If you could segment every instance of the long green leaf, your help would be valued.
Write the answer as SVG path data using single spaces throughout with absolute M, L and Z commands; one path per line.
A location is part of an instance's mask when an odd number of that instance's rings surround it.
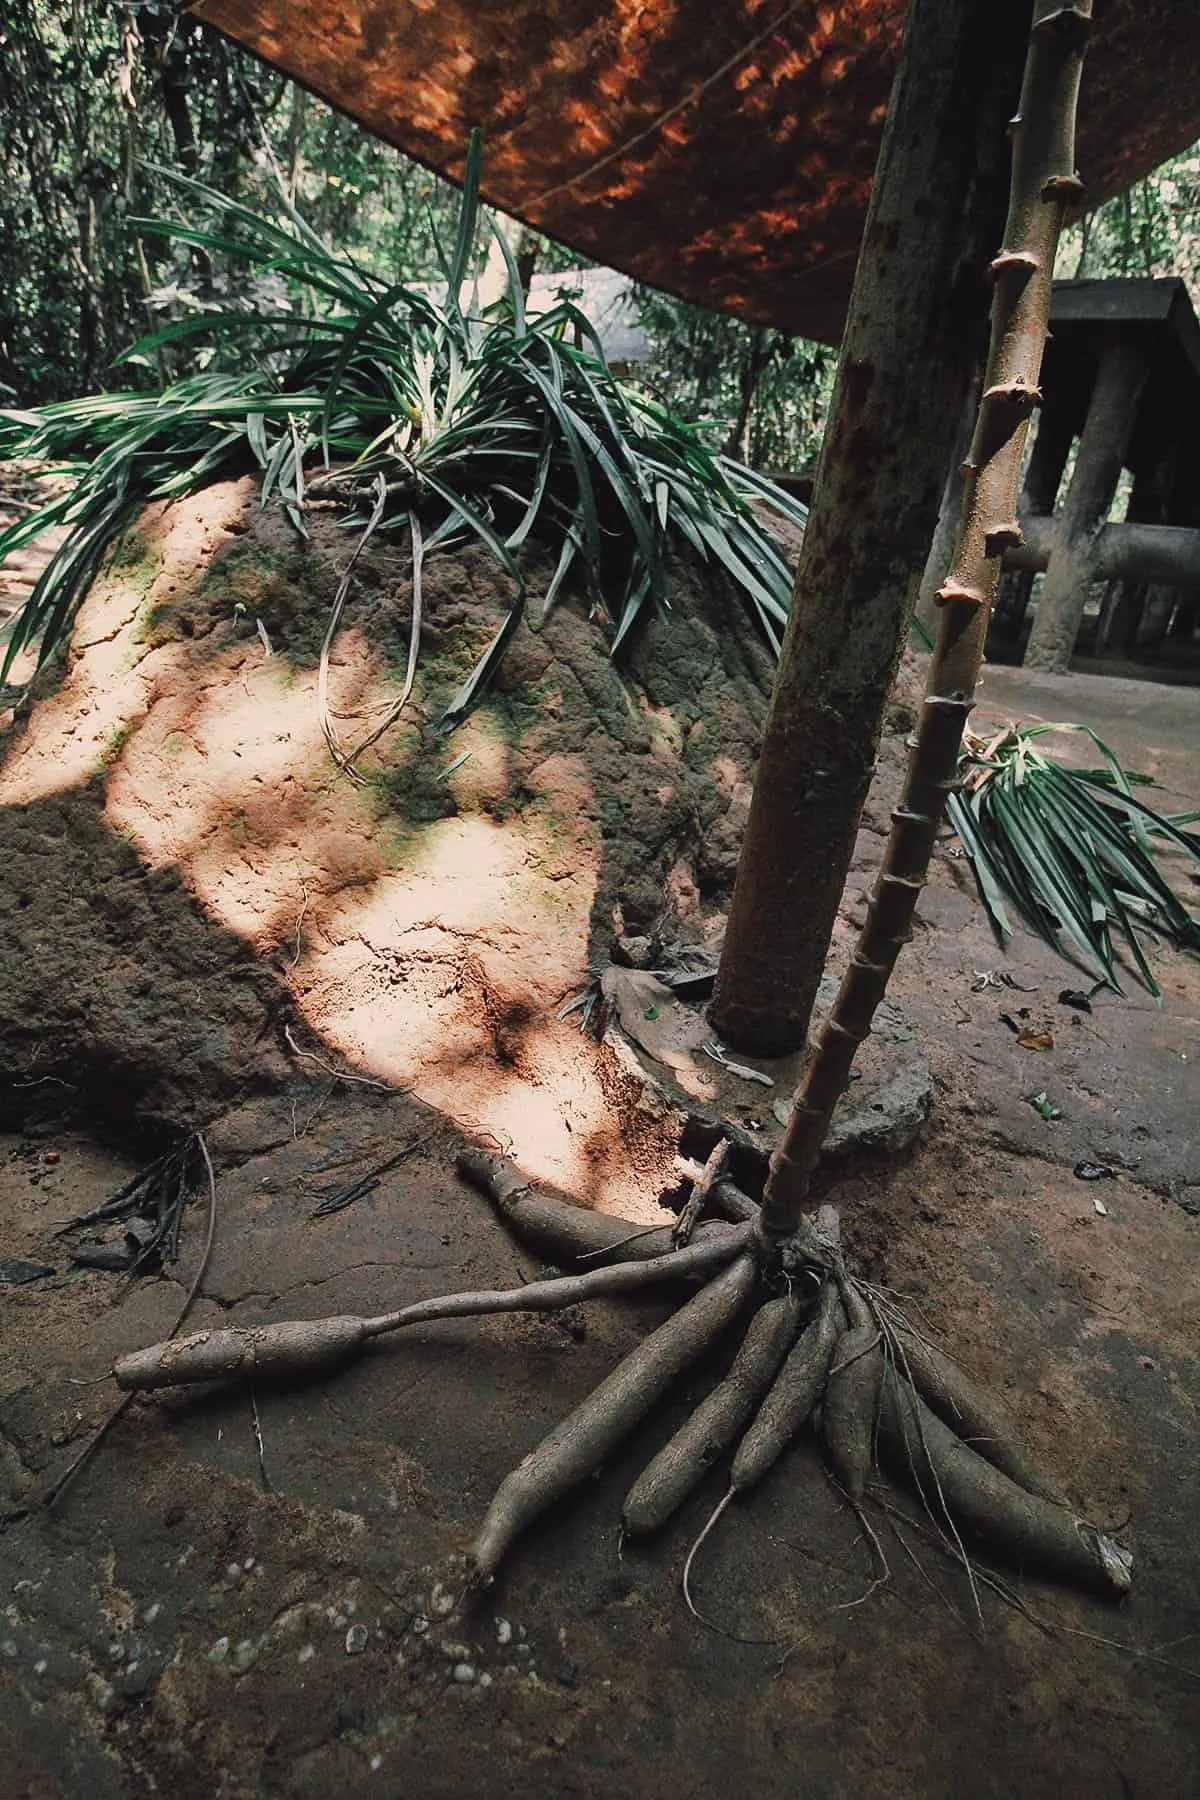
M 581 441 L 570 413 L 552 379 L 548 379 L 528 358 L 521 358 L 531 379 L 545 400 L 549 409 L 559 426 L 576 481 L 579 523 L 581 527 L 585 556 L 593 572 L 598 570 L 600 559 L 600 528 L 594 488 Z
M 452 697 L 439 721 L 439 729 L 447 733 L 451 732 L 468 716 L 494 678 L 509 643 L 523 617 L 525 597 L 521 594 L 468 677 Z
M 556 602 L 557 597 L 582 546 L 577 529 L 572 525 L 567 527 L 563 537 L 557 565 L 544 597 L 538 622 L 539 629 L 545 624 Z
M 519 567 L 504 542 L 481 515 L 461 496 L 429 472 L 424 472 L 423 480 L 443 499 L 450 511 L 482 541 L 513 580 L 523 587 L 523 578 Z
M 517 337 L 524 337 L 526 328 L 525 294 L 519 270 L 506 236 L 498 221 L 492 220 L 492 231 L 505 263 L 508 284 L 507 299 L 511 310 L 513 330 Z
M 996 870 L 984 836 L 969 799 L 953 792 L 948 798 L 947 809 L 948 816 L 971 862 L 986 912 L 1001 943 L 1006 946 L 1012 940 L 1013 928 L 1005 903 L 1002 882 Z
M 460 294 L 470 263 L 476 237 L 482 158 L 482 132 L 475 126 L 469 136 L 462 188 L 462 202 L 455 245 L 449 268 L 449 303 L 455 313 L 460 313 Z

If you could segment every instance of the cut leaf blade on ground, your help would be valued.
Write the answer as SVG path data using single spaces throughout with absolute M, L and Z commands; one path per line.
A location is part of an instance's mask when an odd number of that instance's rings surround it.
M 948 816 L 974 869 L 984 907 L 1002 945 L 1012 940 L 1011 907 L 1037 935 L 1113 991 L 1122 993 L 1121 970 L 1131 964 L 1135 979 L 1157 999 L 1161 992 L 1140 939 L 1143 932 L 1160 936 L 1181 949 L 1200 952 L 1200 921 L 1190 912 L 1157 865 L 1151 838 L 1156 837 L 1200 867 L 1200 842 L 1169 815 L 1159 813 L 1132 791 L 1148 780 L 1126 770 L 1108 746 L 1088 727 L 1069 724 L 1013 726 L 996 742 L 970 741 L 962 759 L 963 791 L 949 795 Z M 1037 746 L 1047 733 L 1083 731 L 1102 752 L 1103 766 L 1083 770 L 1067 766 Z

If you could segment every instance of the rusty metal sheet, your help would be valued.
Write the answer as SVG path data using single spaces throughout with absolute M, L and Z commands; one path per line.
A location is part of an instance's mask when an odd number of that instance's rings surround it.
M 202 0 L 192 10 L 386 139 L 452 179 L 460 175 L 468 130 L 484 129 L 486 199 L 584 254 L 693 301 L 805 335 L 835 340 L 843 323 L 903 16 L 904 0 L 578 0 L 236 0 Z M 1200 136 L 1200 7 L 1175 0 L 1109 0 L 1101 5 L 1086 67 L 1079 133 L 1079 163 L 1092 200 L 1109 197 Z

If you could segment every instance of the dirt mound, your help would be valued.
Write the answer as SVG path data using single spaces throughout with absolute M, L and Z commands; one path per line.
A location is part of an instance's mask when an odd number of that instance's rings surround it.
M 44 505 L 65 489 L 66 478 L 46 471 L 42 466 L 19 459 L 9 459 L 0 465 L 0 534 L 15 525 L 31 511 Z M 0 626 L 27 602 L 46 561 L 66 536 L 66 527 L 58 526 L 39 535 L 8 555 L 0 566 Z M 23 658 L 19 665 L 19 673 L 28 673 L 28 661 Z
M 149 512 L 118 548 L 82 609 L 67 664 L 42 676 L 9 732 L 0 784 L 0 856 L 8 873 L 0 1007 L 11 1024 L 0 1042 L 0 1074 L 12 1083 L 51 1078 L 94 1091 L 117 1112 L 193 1122 L 282 1079 L 297 1049 L 339 1054 L 372 1078 L 407 1087 L 462 1122 L 520 1142 L 535 1171 L 597 1194 L 591 1174 L 608 1162 L 615 1104 L 636 1141 L 628 1075 L 554 1015 L 623 931 L 711 939 L 728 904 L 772 670 L 771 656 L 737 597 L 720 578 L 677 566 L 669 609 L 647 620 L 617 667 L 593 603 L 576 594 L 537 622 L 548 571 L 533 571 L 529 609 L 488 698 L 453 736 L 439 730 L 440 715 L 512 603 L 512 589 L 481 548 L 434 555 L 426 565 L 421 671 L 405 715 L 361 761 L 357 785 L 337 769 L 321 733 L 316 672 L 331 599 L 355 541 L 330 514 L 316 514 L 307 543 L 243 481 Z M 328 678 L 334 729 L 346 745 L 361 741 L 397 697 L 408 652 L 412 574 L 406 545 L 376 544 L 360 560 Z

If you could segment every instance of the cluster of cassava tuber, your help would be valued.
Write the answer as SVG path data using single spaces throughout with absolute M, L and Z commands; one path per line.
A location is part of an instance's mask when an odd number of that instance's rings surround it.
M 865 1497 L 878 1441 L 951 1529 L 962 1525 L 1015 1558 L 1112 1592 L 1127 1588 L 1129 1560 L 1125 1550 L 1062 1506 L 1032 1468 L 1004 1413 L 960 1368 L 845 1271 L 835 1215 L 826 1207 L 768 1254 L 756 1224 L 708 1223 L 690 1245 L 660 1253 L 670 1228 L 629 1237 L 630 1228 L 537 1191 L 505 1158 L 467 1148 L 458 1157 L 459 1171 L 492 1201 L 513 1234 L 562 1266 L 603 1254 L 624 1259 L 509 1290 L 455 1294 L 416 1303 L 392 1313 L 203 1331 L 126 1355 L 115 1365 L 116 1380 L 127 1391 L 236 1378 L 297 1378 L 331 1372 L 385 1334 L 438 1319 L 560 1309 L 591 1299 L 668 1288 L 697 1288 L 504 1480 L 469 1557 L 476 1581 L 490 1582 L 517 1535 L 608 1458 L 685 1372 L 749 1315 L 742 1342 L 727 1374 L 644 1471 L 627 1496 L 621 1520 L 628 1535 L 651 1534 L 669 1521 L 721 1456 L 736 1444 L 727 1500 L 760 1482 L 821 1405 L 823 1441 L 835 1476 L 856 1505 Z

